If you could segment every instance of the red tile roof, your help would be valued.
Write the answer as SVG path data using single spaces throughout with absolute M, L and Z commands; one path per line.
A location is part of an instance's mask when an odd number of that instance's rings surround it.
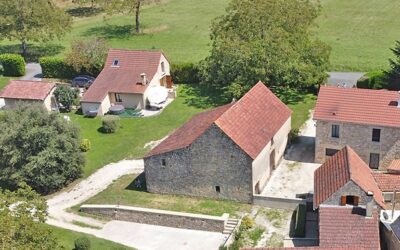
M 400 98 L 398 91 L 376 90 L 349 88 L 345 88 L 329 86 L 321 86 L 314 114 L 314 120 L 320 120 L 346 122 L 360 124 L 375 125 L 395 127 L 400 127 L 400 108 L 397 107 L 397 102 Z
M 95 81 L 89 88 L 81 100 L 84 102 L 102 102 L 105 96 L 109 93 L 122 93 L 141 94 L 145 92 L 147 86 L 141 84 L 141 74 L 145 73 L 149 82 L 151 81 L 156 73 L 160 62 L 161 56 L 163 53 L 159 51 L 125 50 L 119 49 L 110 49 L 103 69 Z M 119 66 L 112 66 L 115 60 L 119 61 Z
M 33 81 L 15 80 L 11 80 L 8 85 L 4 87 L 4 88 L 0 93 L 0 98 L 10 99 L 31 100 L 39 100 L 44 101 L 51 92 L 56 85 L 53 83 Z
M 379 224 L 379 216 L 377 210 L 374 210 L 372 218 L 365 217 L 365 209 L 360 207 L 349 207 L 327 206 L 322 205 L 319 209 L 319 245 L 322 247 L 347 247 L 358 246 L 367 249 L 376 250 L 380 249 Z
M 373 175 L 379 188 L 380 188 L 382 192 L 387 192 L 400 191 L 400 175 L 396 174 L 378 173 L 373 173 Z
M 400 172 L 400 159 L 396 159 L 394 160 L 393 160 L 389 166 L 388 165 L 387 169 L 389 172 L 395 172 L 393 173 Z
M 365 162 L 355 153 L 353 149 L 347 146 L 330 158 L 315 171 L 314 176 L 314 209 L 315 209 L 343 186 L 350 181 L 352 181 L 357 185 L 365 192 L 373 192 L 375 201 L 383 208 L 385 207 L 384 198 L 373 176 L 373 172 Z
M 288 119 L 291 115 L 291 110 L 284 104 L 260 81 L 236 103 L 223 106 L 219 108 L 199 114 L 180 128 L 169 137 L 150 152 L 147 157 L 158 154 L 182 148 L 188 146 L 213 124 L 217 126 L 241 148 L 245 152 L 254 160 L 272 138 Z M 201 126 L 196 125 L 201 123 Z

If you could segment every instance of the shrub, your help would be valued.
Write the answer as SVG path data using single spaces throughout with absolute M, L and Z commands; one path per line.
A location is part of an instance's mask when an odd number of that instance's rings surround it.
M 295 237 L 303 237 L 305 236 L 305 232 L 306 214 L 306 205 L 304 204 L 299 204 L 297 208 L 296 214 L 295 231 Z
M 81 142 L 80 146 L 80 150 L 83 152 L 86 152 L 90 150 L 91 148 L 91 144 L 89 139 L 83 139 Z
M 115 133 L 117 130 L 119 126 L 119 122 L 120 118 L 117 116 L 112 115 L 108 115 L 108 116 L 103 117 L 102 122 L 102 128 L 103 132 L 108 133 Z
M 253 227 L 254 225 L 254 220 L 249 216 L 244 216 L 241 223 L 240 228 L 243 230 L 247 230 Z
M 186 84 L 196 84 L 200 82 L 199 69 L 198 65 L 196 65 L 192 63 L 183 63 L 181 64 L 175 64 L 171 65 L 171 74 L 172 78 L 175 83 Z
M 26 71 L 25 66 L 25 61 L 23 57 L 17 54 L 4 54 L 0 55 L 0 61 L 3 67 L 3 75 L 5 76 L 9 76 L 16 77 L 25 75 Z
M 75 71 L 73 67 L 67 64 L 63 58 L 57 57 L 41 57 L 39 60 L 40 65 L 41 65 L 43 77 L 48 78 L 53 78 L 70 79 L 74 77 L 74 76 L 78 74 L 79 73 Z
M 57 101 L 57 102 L 61 104 L 64 111 L 69 111 L 71 110 L 71 106 L 74 104 L 75 100 L 79 98 L 79 90 L 75 88 L 72 88 L 68 86 L 64 85 L 58 87 L 57 88 L 54 92 L 54 95 Z
M 385 77 L 384 72 L 380 71 L 371 71 L 366 74 L 357 81 L 357 86 L 358 88 L 369 89 L 378 89 L 387 88 L 388 86 L 387 82 L 385 81 Z
M 78 250 L 89 250 L 91 248 L 91 244 L 89 239 L 86 237 L 81 237 L 77 239 L 74 242 L 75 248 L 73 249 Z
M 290 143 L 294 143 L 298 142 L 299 134 L 298 136 L 299 132 L 299 129 L 297 128 L 292 128 L 289 133 L 289 135 Z

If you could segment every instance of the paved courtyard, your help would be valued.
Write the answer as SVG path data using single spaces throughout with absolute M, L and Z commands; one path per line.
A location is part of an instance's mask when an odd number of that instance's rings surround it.
M 297 194 L 312 192 L 314 188 L 314 171 L 321 165 L 314 163 L 315 139 L 315 122 L 310 118 L 301 129 L 297 143 L 292 145 L 287 151 L 281 163 L 273 173 L 267 185 L 263 190 L 262 195 L 274 197 L 289 198 L 295 198 Z

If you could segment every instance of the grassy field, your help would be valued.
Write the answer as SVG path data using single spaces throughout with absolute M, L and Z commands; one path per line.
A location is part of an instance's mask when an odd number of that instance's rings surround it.
M 92 36 L 98 36 L 107 39 L 112 47 L 123 48 L 150 49 L 163 49 L 173 63 L 184 62 L 195 62 L 204 58 L 209 52 L 209 27 L 212 19 L 223 14 L 229 0 L 163 0 L 161 4 L 145 7 L 142 13 L 143 34 L 134 35 L 130 32 L 133 26 L 133 17 L 127 16 L 114 16 L 105 20 L 101 14 L 87 17 L 75 17 L 72 31 L 59 41 L 34 49 L 48 55 L 64 53 L 69 47 L 70 42 L 75 39 L 80 39 Z M 318 27 L 315 31 L 316 36 L 327 43 L 332 47 L 331 70 L 360 71 L 367 71 L 387 67 L 387 59 L 391 54 L 389 48 L 393 47 L 395 39 L 400 39 L 400 20 L 399 16 L 400 2 L 395 0 L 321 0 L 323 8 L 321 15 L 317 21 Z M 0 46 L 0 53 L 19 49 L 17 42 L 1 41 Z
M 134 249 L 114 242 L 102 239 L 96 237 L 88 234 L 80 233 L 65 229 L 60 228 L 53 226 L 48 225 L 48 227 L 52 230 L 54 235 L 57 239 L 59 244 L 67 250 L 74 249 L 74 241 L 78 238 L 82 237 L 86 237 L 90 240 L 91 244 L 91 249 L 102 250 L 121 249 Z
M 173 211 L 195 213 L 219 216 L 224 213 L 228 213 L 232 216 L 237 216 L 239 212 L 249 212 L 251 205 L 232 201 L 217 200 L 205 198 L 199 198 L 184 196 L 155 194 L 146 192 L 143 188 L 139 189 L 134 187 L 133 182 L 136 177 L 135 175 L 127 175 L 118 180 L 105 190 L 94 197 L 84 202 L 86 204 L 115 204 L 135 206 Z M 72 210 L 77 211 L 80 206 L 76 206 Z
M 1 77 L 0 75 L 0 91 L 7 85 L 10 79 L 11 78 L 5 77 Z
M 309 113 L 308 111 L 314 108 L 316 101 L 316 96 L 315 96 L 311 94 L 308 94 L 304 96 L 303 97 L 298 103 L 288 104 L 289 108 L 293 111 L 292 116 L 292 128 L 295 129 L 300 129 L 300 128 L 309 117 Z

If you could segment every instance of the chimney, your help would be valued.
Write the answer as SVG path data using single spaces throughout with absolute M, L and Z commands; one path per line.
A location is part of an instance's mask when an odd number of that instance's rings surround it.
M 146 85 L 147 83 L 147 78 L 146 73 L 143 73 L 139 76 L 141 76 L 142 84 L 142 85 Z
M 366 215 L 367 218 L 372 218 L 373 214 L 374 204 L 373 192 L 368 192 L 367 195 L 366 213 Z
M 397 108 L 400 108 L 400 91 L 398 91 L 399 97 L 398 95 Z

